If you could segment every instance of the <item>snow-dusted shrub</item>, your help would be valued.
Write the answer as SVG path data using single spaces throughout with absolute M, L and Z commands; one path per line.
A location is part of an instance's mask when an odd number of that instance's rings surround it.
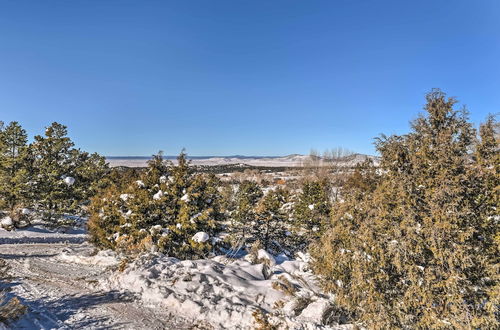
M 498 214 L 498 187 L 500 183 L 498 137 L 493 134 L 493 124 L 490 119 L 481 130 L 481 139 L 476 144 L 476 133 L 464 114 L 453 109 L 454 102 L 439 91 L 434 91 L 427 96 L 426 114 L 413 122 L 411 133 L 401 136 L 382 137 L 376 144 L 381 156 L 381 177 L 372 185 L 352 184 L 352 190 L 343 194 L 344 201 L 335 207 L 331 226 L 312 250 L 315 271 L 322 276 L 324 288 L 335 293 L 337 306 L 367 328 L 396 328 L 489 329 L 498 328 L 499 284 L 499 244 L 494 242 L 499 233 Z M 370 174 L 374 171 L 358 171 L 357 175 Z M 367 175 L 366 180 L 374 179 Z
M 212 251 L 218 240 L 217 236 L 223 215 L 220 210 L 220 195 L 218 191 L 219 182 L 214 175 L 196 174 L 192 173 L 184 153 L 180 154 L 177 165 L 164 162 L 161 154 L 155 156 L 142 176 L 122 191 L 116 188 L 111 188 L 101 196 L 94 198 L 91 207 L 91 216 L 89 222 L 89 230 L 92 242 L 101 247 L 119 249 L 128 252 L 139 252 L 153 248 L 175 257 L 185 259 L 205 256 Z

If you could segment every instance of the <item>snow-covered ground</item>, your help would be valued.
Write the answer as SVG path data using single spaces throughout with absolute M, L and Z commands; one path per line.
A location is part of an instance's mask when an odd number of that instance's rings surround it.
M 255 261 L 249 256 L 233 259 L 222 256 L 202 260 L 183 261 L 156 253 L 145 254 L 127 265 L 124 258 L 111 251 L 97 251 L 85 241 L 87 235 L 83 230 L 73 229 L 62 232 L 49 230 L 39 225 L 20 230 L 10 231 L 0 229 L 0 257 L 9 263 L 14 279 L 11 294 L 18 296 L 30 311 L 20 320 L 10 325 L 14 329 L 181 329 L 194 327 L 216 329 L 254 329 L 261 322 L 269 322 L 283 329 L 342 329 L 350 327 L 331 324 L 330 320 L 333 298 L 321 292 L 317 284 L 317 278 L 310 272 L 306 255 L 300 255 L 296 261 L 282 256 L 273 257 L 264 250 L 260 250 Z
M 10 231 L 4 229 L 0 227 L 0 244 L 39 243 L 83 243 L 86 239 L 86 235 L 83 229 L 73 229 L 71 228 L 64 232 L 48 229 L 46 227 L 39 225 L 41 226 L 33 226 L 25 228 L 17 229 Z
M 283 256 L 275 259 L 264 251 L 259 251 L 259 257 L 264 261 L 254 264 L 244 259 L 234 260 L 221 256 L 210 259 L 182 261 L 159 254 L 150 254 L 144 255 L 126 267 L 123 272 L 116 272 L 109 279 L 105 287 L 110 290 L 116 290 L 132 292 L 140 296 L 144 302 L 152 306 L 160 306 L 198 324 L 207 324 L 218 329 L 254 329 L 258 318 L 267 316 L 269 322 L 283 329 L 347 329 L 351 326 L 327 325 L 333 304 L 332 297 L 322 294 L 317 284 L 317 278 L 309 271 L 307 262 L 303 260 L 289 260 Z
M 35 244 L 0 244 L 0 257 L 7 261 L 15 280 L 8 284 L 11 288 L 11 293 L 20 298 L 24 304 L 28 306 L 28 313 L 18 321 L 8 325 L 12 329 L 186 329 L 190 327 L 190 323 L 166 310 L 144 306 L 133 294 L 114 290 L 103 290 L 98 283 L 111 274 L 111 270 L 107 267 L 107 263 L 87 262 L 91 259 L 107 259 L 101 254 L 96 258 L 89 256 L 94 249 L 87 244 L 65 244 L 57 243 L 45 244 L 37 243 Z M 79 255 L 81 262 L 76 263 L 63 257 L 71 253 Z

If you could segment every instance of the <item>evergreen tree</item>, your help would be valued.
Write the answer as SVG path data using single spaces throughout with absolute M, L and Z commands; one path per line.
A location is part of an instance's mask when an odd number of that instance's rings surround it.
M 35 140 L 30 146 L 29 151 L 32 162 L 33 179 L 29 195 L 36 209 L 42 212 L 47 220 L 52 221 L 59 217 L 65 212 L 82 213 L 84 204 L 97 192 L 100 180 L 109 170 L 104 158 L 96 154 L 89 154 L 73 148 L 74 144 L 68 136 L 66 126 L 53 122 L 45 131 L 45 136 L 35 135 Z
M 301 192 L 298 197 L 298 200 L 295 204 L 294 211 L 295 223 L 297 230 L 302 231 L 307 241 L 311 241 L 317 238 L 323 231 L 325 226 L 329 219 L 331 207 L 331 202 L 329 196 L 330 187 L 326 180 L 306 181 L 302 186 Z
M 16 122 L 12 122 L 0 132 L 1 139 L 0 146 L 0 198 L 5 206 L 12 212 L 16 206 L 20 206 L 23 202 L 23 198 L 28 180 L 29 174 L 26 167 L 27 155 L 27 135 L 25 130 Z
M 33 154 L 35 175 L 34 179 L 35 183 L 31 192 L 31 196 L 35 202 L 37 209 L 43 212 L 45 217 L 49 220 L 54 220 L 54 218 L 59 211 L 65 212 L 72 211 L 73 201 L 70 197 L 70 192 L 71 186 L 64 182 L 65 176 L 71 176 L 70 170 L 71 164 L 70 152 L 74 145 L 67 135 L 67 128 L 59 123 L 54 123 L 45 130 L 45 136 L 36 135 L 34 143 L 31 146 L 30 150 Z
M 255 218 L 249 223 L 252 225 L 251 230 L 252 238 L 261 242 L 263 249 L 277 254 L 282 252 L 286 252 L 290 253 L 289 249 L 291 232 L 291 228 L 288 215 L 284 207 L 289 198 L 289 193 L 285 190 L 281 188 L 269 191 L 266 195 L 262 197 L 257 206 Z
M 481 186 L 478 188 L 481 192 L 477 196 L 477 204 L 483 217 L 484 224 L 486 231 L 489 228 L 493 231 L 481 238 L 489 241 L 486 245 L 491 248 L 484 252 L 489 254 L 496 262 L 491 276 L 496 285 L 492 286 L 488 294 L 492 302 L 496 302 L 497 307 L 500 303 L 500 227 L 498 224 L 500 218 L 498 209 L 500 205 L 500 141 L 498 128 L 498 124 L 491 115 L 480 127 L 480 140 L 477 146 L 475 154 L 476 160 L 475 172 L 480 178 L 475 182 Z
M 495 314 L 498 310 L 498 293 L 494 294 L 494 288 L 498 289 L 498 256 L 487 252 L 493 249 L 493 236 L 498 230 L 498 220 L 490 216 L 484 205 L 488 199 L 477 198 L 492 193 L 479 173 L 486 168 L 471 159 L 470 151 L 475 139 L 475 133 L 464 112 L 454 110 L 455 100 L 446 98 L 441 91 L 433 91 L 427 97 L 426 116 L 421 116 L 413 122 L 411 134 L 379 138 L 377 148 L 381 155 L 381 177 L 373 191 L 369 189 L 360 194 L 347 195 L 334 211 L 331 227 L 312 250 L 315 271 L 322 275 L 324 287 L 335 293 L 337 304 L 362 324 L 371 328 L 495 328 L 498 324 Z
M 231 229 L 233 240 L 243 246 L 250 237 L 251 231 L 251 224 L 256 218 L 256 208 L 263 195 L 262 189 L 260 187 L 256 182 L 246 180 L 241 182 L 235 197 L 235 201 L 236 207 L 233 213 Z
M 220 195 L 218 191 L 219 182 L 215 176 L 192 173 L 184 151 L 179 155 L 177 165 L 165 163 L 161 154 L 156 155 L 148 164 L 148 168 L 140 178 L 122 192 L 113 187 L 109 188 L 103 197 L 94 198 L 91 207 L 91 217 L 89 223 L 89 229 L 92 241 L 101 247 L 122 249 L 129 253 L 137 253 L 154 247 L 171 256 L 185 259 L 205 256 L 213 250 L 217 240 L 216 236 L 220 230 L 220 225 L 223 215 L 220 209 Z
M 97 153 L 90 154 L 87 152 L 82 151 L 78 149 L 73 149 L 71 153 L 72 164 L 71 168 L 71 172 L 74 177 L 75 181 L 72 186 L 73 190 L 73 197 L 76 201 L 87 203 L 96 193 L 107 185 L 107 181 L 101 180 L 111 172 L 105 158 Z

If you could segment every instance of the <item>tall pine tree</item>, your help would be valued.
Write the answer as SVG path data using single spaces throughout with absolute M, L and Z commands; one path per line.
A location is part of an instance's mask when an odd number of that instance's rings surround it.
M 3 129 L 0 133 L 1 139 L 0 146 L 0 199 L 3 200 L 5 206 L 12 212 L 16 206 L 21 206 L 25 200 L 26 185 L 28 181 L 29 175 L 26 164 L 27 159 L 27 132 L 20 126 L 18 122 L 12 122 Z
M 66 126 L 53 122 L 46 130 L 44 136 L 37 135 L 30 146 L 29 151 L 32 162 L 32 168 L 33 176 L 29 197 L 35 208 L 43 214 L 46 220 L 53 221 L 60 218 L 65 213 L 78 214 L 82 213 L 84 205 L 97 191 L 100 180 L 109 170 L 104 158 L 96 154 L 91 155 L 74 148 L 74 144 L 68 136 Z

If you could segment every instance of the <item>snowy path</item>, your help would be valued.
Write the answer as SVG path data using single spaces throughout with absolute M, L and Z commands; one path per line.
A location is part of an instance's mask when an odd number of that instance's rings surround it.
M 6 260 L 11 268 L 11 273 L 15 276 L 12 290 L 29 308 L 29 314 L 11 326 L 16 329 L 183 329 L 192 328 L 189 324 L 159 309 L 154 309 L 143 306 L 133 296 L 113 291 L 102 291 L 97 286 L 97 281 L 110 273 L 100 266 L 64 263 L 54 257 L 68 247 L 75 249 L 91 249 L 88 245 L 74 244 L 56 244 L 0 244 L 0 257 Z

